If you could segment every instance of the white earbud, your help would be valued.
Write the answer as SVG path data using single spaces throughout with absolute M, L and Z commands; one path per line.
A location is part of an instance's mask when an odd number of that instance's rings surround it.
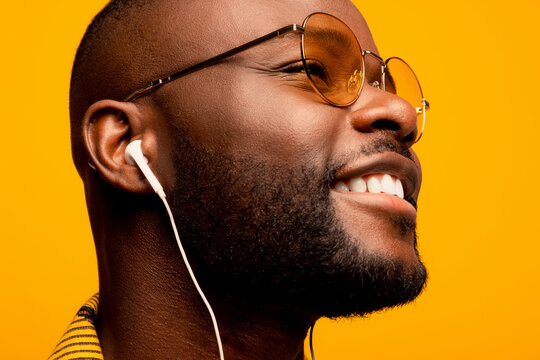
M 160 197 L 165 198 L 165 194 L 163 188 L 158 180 L 150 168 L 147 164 L 148 160 L 142 152 L 141 146 L 142 140 L 134 140 L 126 146 L 125 155 L 125 159 L 128 164 L 134 165 L 138 166 L 154 190 Z

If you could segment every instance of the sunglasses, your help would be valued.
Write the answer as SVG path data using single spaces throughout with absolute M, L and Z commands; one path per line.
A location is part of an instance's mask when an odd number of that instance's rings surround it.
M 354 103 L 358 98 L 365 82 L 371 86 L 398 96 L 405 100 L 417 111 L 417 132 L 415 143 L 419 140 L 423 133 L 426 121 L 426 112 L 429 108 L 429 103 L 424 97 L 418 79 L 410 66 L 400 58 L 392 57 L 385 60 L 372 52 L 363 50 L 351 29 L 339 19 L 329 14 L 317 12 L 307 16 L 302 25 L 293 24 L 279 29 L 273 32 L 168 76 L 154 81 L 126 97 L 123 101 L 132 102 L 146 95 L 167 83 L 217 63 L 224 59 L 285 34 L 295 33 L 300 35 L 300 48 L 303 70 L 306 76 L 305 81 L 310 83 L 311 88 L 326 102 L 337 107 L 345 107 Z

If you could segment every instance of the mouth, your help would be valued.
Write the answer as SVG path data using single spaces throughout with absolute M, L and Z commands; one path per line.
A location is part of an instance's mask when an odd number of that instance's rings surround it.
M 336 172 L 334 179 L 330 188 L 341 195 L 347 195 L 358 201 L 376 202 L 381 206 L 388 208 L 406 208 L 410 213 L 412 209 L 416 214 L 416 199 L 420 185 L 418 168 L 413 161 L 397 153 L 387 152 L 371 156 L 366 160 L 345 165 Z

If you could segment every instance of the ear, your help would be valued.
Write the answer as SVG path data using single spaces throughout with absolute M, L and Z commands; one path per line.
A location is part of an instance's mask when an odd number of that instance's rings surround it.
M 152 189 L 142 174 L 138 167 L 128 164 L 124 157 L 126 146 L 135 139 L 142 139 L 145 132 L 143 117 L 138 107 L 134 103 L 122 102 L 110 100 L 100 100 L 89 107 L 84 115 L 82 127 L 82 139 L 91 164 L 102 178 L 109 183 L 128 192 L 143 193 L 152 193 Z M 142 147 L 146 157 L 150 160 L 155 152 L 145 147 L 146 143 L 155 144 L 155 142 L 145 136 Z

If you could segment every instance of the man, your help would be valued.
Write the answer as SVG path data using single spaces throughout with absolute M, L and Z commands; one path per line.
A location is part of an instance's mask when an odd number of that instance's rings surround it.
M 73 69 L 70 100 L 73 158 L 83 182 L 97 251 L 100 283 L 99 294 L 83 307 L 51 358 L 162 359 L 219 359 L 218 344 L 227 359 L 304 359 L 303 342 L 307 332 L 318 318 L 360 315 L 413 300 L 423 288 L 427 274 L 416 253 L 416 204 L 421 176 L 419 163 L 411 148 L 421 133 L 427 104 L 421 95 L 418 104 L 400 93 L 400 76 L 387 74 L 365 21 L 351 2 L 334 0 L 292 1 L 241 1 L 114 0 L 93 20 L 79 47 Z M 213 309 L 221 337 L 214 336 L 213 323 L 181 256 L 165 208 L 137 165 L 125 159 L 126 147 L 134 140 L 141 140 L 142 153 L 163 187 L 196 278 Z M 199 66 L 191 67 L 221 54 L 226 54 Z

